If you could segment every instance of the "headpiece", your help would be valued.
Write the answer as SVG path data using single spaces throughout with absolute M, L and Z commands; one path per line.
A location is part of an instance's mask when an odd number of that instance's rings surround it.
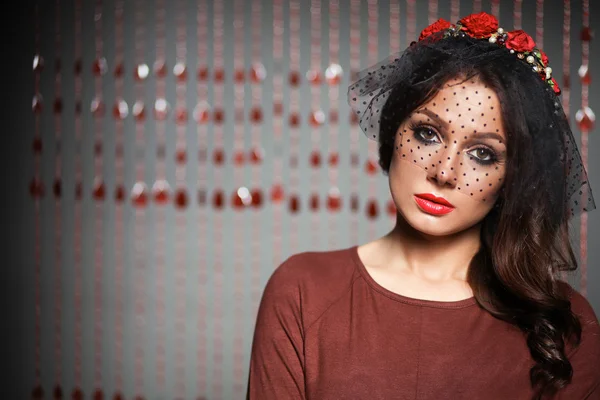
M 498 20 L 492 15 L 483 12 L 464 17 L 454 25 L 440 18 L 421 32 L 418 41 L 414 41 L 400 54 L 393 55 L 358 73 L 357 80 L 348 88 L 348 103 L 358 118 L 360 127 L 369 139 L 379 141 L 382 111 L 388 103 L 394 106 L 384 115 L 386 127 L 395 121 L 396 109 L 412 109 L 405 99 L 411 98 L 410 92 L 422 86 L 427 91 L 443 81 L 442 77 L 451 78 L 447 71 L 478 70 L 475 66 L 497 61 L 502 64 L 494 66 L 500 80 L 498 84 L 510 84 L 516 76 L 523 88 L 511 88 L 524 92 L 532 114 L 527 116 L 531 130 L 531 139 L 545 141 L 534 145 L 528 158 L 543 160 L 535 171 L 522 171 L 528 182 L 553 182 L 558 174 L 564 174 L 566 187 L 563 194 L 541 194 L 534 183 L 521 197 L 546 195 L 553 207 L 568 206 L 571 216 L 596 208 L 585 169 L 577 145 L 558 97 L 561 91 L 552 74 L 548 58 L 528 34 L 521 30 L 506 32 L 498 24 Z M 457 190 L 476 199 L 488 200 L 485 189 L 502 184 L 502 177 L 497 167 L 488 173 L 477 154 L 459 152 L 445 154 L 450 145 L 438 147 L 439 141 L 432 141 L 433 132 L 413 127 L 400 141 L 396 151 L 410 163 L 430 171 L 444 163 L 452 163 L 455 158 L 457 167 L 452 170 Z M 467 102 L 472 103 L 474 107 L 463 127 L 465 131 L 477 119 L 484 128 L 490 106 L 486 102 L 487 97 L 475 100 L 483 93 L 468 93 L 468 89 L 457 87 L 453 94 L 458 97 L 464 94 Z M 453 114 L 451 103 L 441 111 L 457 120 L 467 118 L 459 113 Z M 459 140 L 474 132 L 460 132 Z M 514 55 L 515 62 L 510 64 L 510 55 Z M 393 102 L 387 100 L 394 92 Z M 540 123 L 548 124 L 545 128 Z

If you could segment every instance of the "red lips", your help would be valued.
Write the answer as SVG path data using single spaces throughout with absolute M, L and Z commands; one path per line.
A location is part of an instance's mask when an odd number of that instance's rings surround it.
M 450 207 L 454 207 L 453 205 L 443 198 L 441 197 L 436 197 L 435 195 L 428 193 L 422 193 L 420 194 L 416 194 L 415 196 L 434 202 L 440 204 Z

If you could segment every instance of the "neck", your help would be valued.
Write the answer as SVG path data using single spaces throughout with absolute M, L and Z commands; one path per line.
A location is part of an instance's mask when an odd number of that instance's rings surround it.
M 441 236 L 431 236 L 416 230 L 406 222 L 402 216 L 398 214 L 396 220 L 396 224 L 392 231 L 383 237 L 379 254 L 387 260 L 386 264 L 393 269 L 398 268 L 428 280 L 435 281 L 457 280 L 466 281 L 469 263 L 480 247 L 480 236 L 481 224 L 477 224 L 463 231 L 449 235 Z

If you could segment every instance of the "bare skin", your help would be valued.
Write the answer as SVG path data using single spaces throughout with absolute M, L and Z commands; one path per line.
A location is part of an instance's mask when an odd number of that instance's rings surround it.
M 400 125 L 396 149 L 400 149 L 399 143 L 406 143 L 407 138 L 412 138 L 411 146 L 415 143 L 414 136 L 419 133 L 428 139 L 435 140 L 426 150 L 431 153 L 431 149 L 438 149 L 437 157 L 443 161 L 426 164 L 436 166 L 428 169 L 401 156 L 402 150 L 394 151 L 389 174 L 390 190 L 398 212 L 395 226 L 389 233 L 382 237 L 358 247 L 358 255 L 375 281 L 388 290 L 412 298 L 437 301 L 456 301 L 473 297 L 473 292 L 466 281 L 469 263 L 480 247 L 480 232 L 482 220 L 492 208 L 497 198 L 503 176 L 506 148 L 499 101 L 494 91 L 477 80 L 452 80 L 430 101 L 418 109 L 431 109 L 443 123 L 433 121 L 419 113 L 415 113 Z M 416 193 L 431 193 L 448 201 L 454 205 L 454 211 L 444 215 L 432 215 L 419 208 L 414 199 Z M 470 183 L 483 183 L 475 196 L 465 193 L 464 181 L 461 189 L 462 168 L 468 166 Z M 480 163 L 472 164 L 474 155 L 490 160 L 490 154 L 495 155 L 495 162 L 484 165 Z M 425 132 L 414 129 L 415 122 L 432 123 L 432 129 Z M 480 137 L 477 132 L 495 132 L 502 140 Z

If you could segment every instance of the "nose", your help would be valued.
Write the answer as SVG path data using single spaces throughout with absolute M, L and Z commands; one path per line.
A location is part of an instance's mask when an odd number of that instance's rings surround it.
M 452 187 L 456 186 L 457 180 L 457 166 L 454 164 L 458 163 L 459 154 L 452 154 L 452 151 L 448 149 L 448 151 L 444 152 L 438 157 L 431 160 L 431 168 L 427 168 L 429 169 L 428 179 L 441 186 L 448 186 Z

